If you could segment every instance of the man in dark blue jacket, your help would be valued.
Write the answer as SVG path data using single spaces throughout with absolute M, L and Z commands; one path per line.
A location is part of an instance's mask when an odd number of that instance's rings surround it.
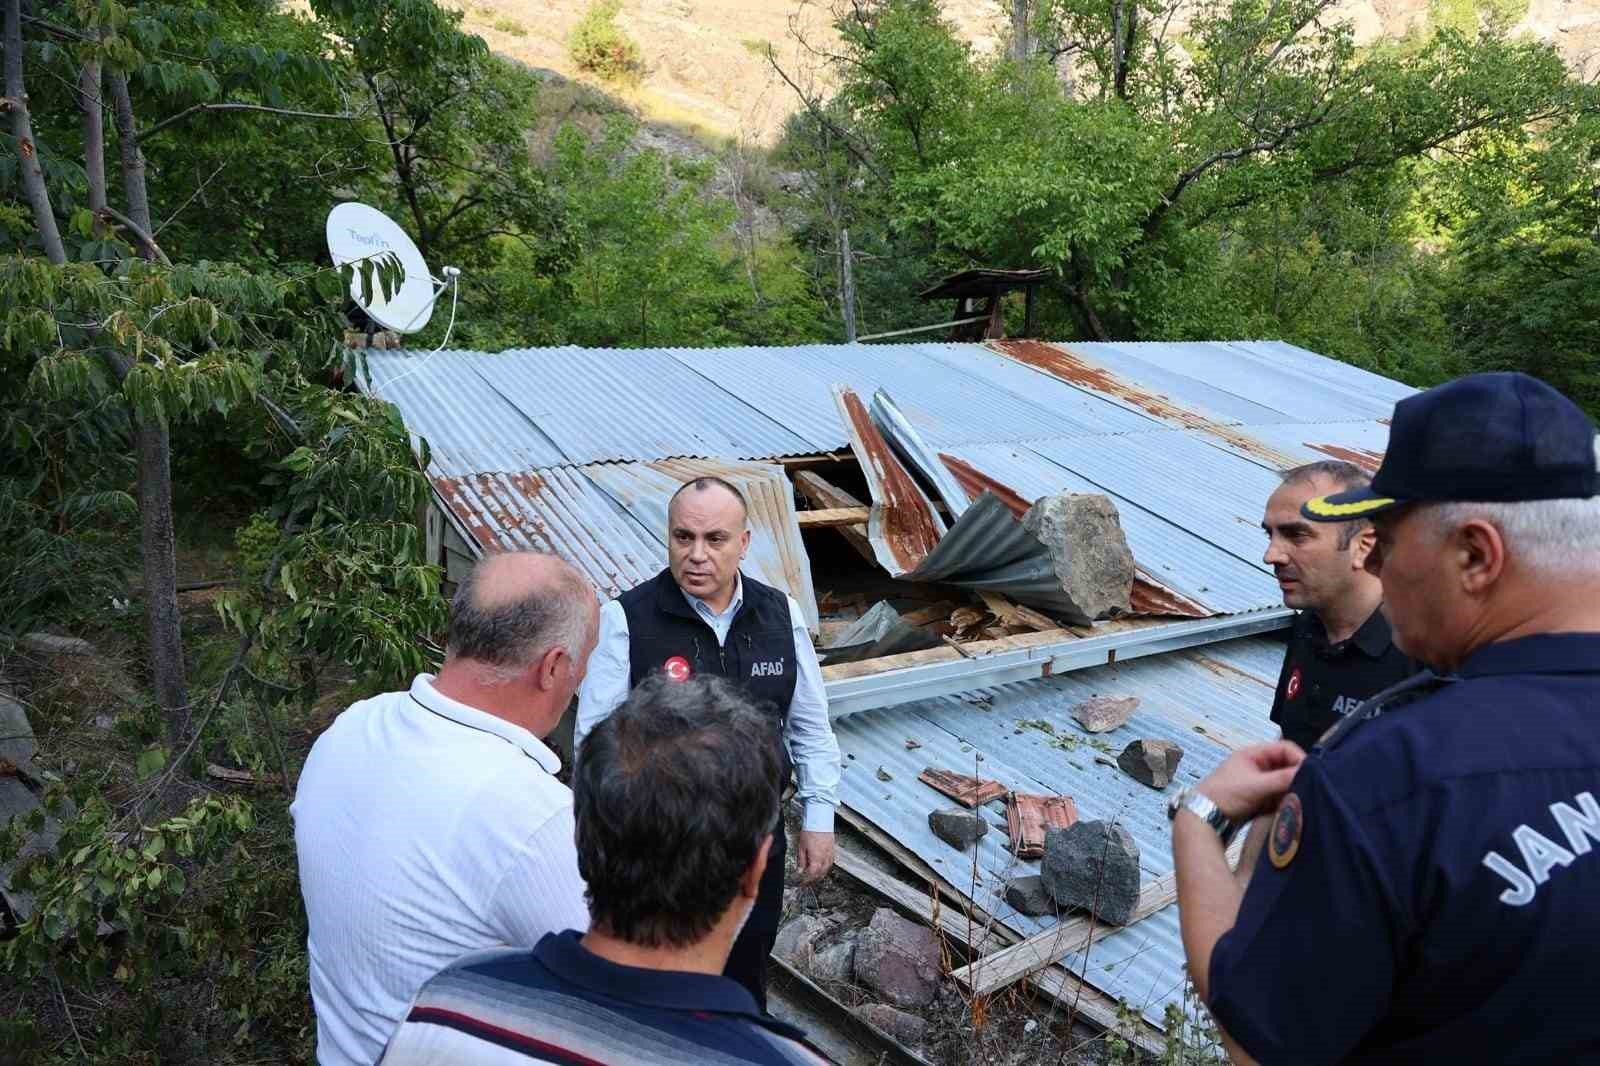
M 1343 720 L 1307 754 L 1288 741 L 1242 749 L 1173 802 L 1173 840 L 1182 933 L 1191 976 L 1238 1060 L 1271 1064 L 1600 1061 L 1600 1013 L 1592 1005 L 1593 965 L 1600 951 L 1600 563 L 1600 461 L 1592 422 L 1564 396 L 1524 374 L 1465 377 L 1397 404 L 1386 459 L 1369 488 L 1309 500 L 1303 514 L 1321 523 L 1368 517 L 1378 532 L 1369 566 L 1381 577 L 1397 646 L 1433 668 L 1373 699 Z M 1227 867 L 1222 844 L 1239 823 L 1275 811 L 1260 860 L 1237 876 Z

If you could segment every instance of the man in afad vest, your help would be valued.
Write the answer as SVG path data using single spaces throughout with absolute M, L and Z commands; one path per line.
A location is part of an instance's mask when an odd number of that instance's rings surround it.
M 679 680 L 710 673 L 735 682 L 779 720 L 786 753 L 792 763 L 803 814 L 795 853 L 800 883 L 813 883 L 829 872 L 834 856 L 833 820 L 840 772 L 839 750 L 830 725 L 818 661 L 798 605 L 788 595 L 739 572 L 750 542 L 747 506 L 737 487 L 721 479 L 706 476 L 687 483 L 674 494 L 668 509 L 668 569 L 601 608 L 599 640 L 580 691 L 575 741 L 580 762 L 583 738 L 645 678 L 658 673 Z M 786 842 L 780 816 L 757 901 L 729 956 L 725 975 L 745 985 L 765 1010 L 767 963 L 781 918 Z

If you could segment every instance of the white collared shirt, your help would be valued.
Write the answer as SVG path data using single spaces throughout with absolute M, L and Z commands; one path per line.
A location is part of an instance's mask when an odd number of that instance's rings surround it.
M 406 691 L 386 694 L 351 705 L 317 740 L 307 758 L 292 806 L 301 885 L 309 921 L 310 984 L 318 1022 L 317 1058 L 322 1065 L 375 1063 L 423 982 L 462 954 L 494 946 L 532 947 L 547 932 L 588 928 L 588 915 L 576 859 L 571 792 L 554 778 L 560 760 L 528 730 L 439 694 L 425 673 Z
M 840 775 L 840 753 L 828 716 L 827 702 L 818 660 L 799 607 L 792 597 L 787 597 L 798 670 L 796 685 L 786 719 L 785 741 L 796 769 L 797 795 L 803 805 L 802 828 L 809 831 L 832 832 Z M 598 642 L 579 692 L 579 706 L 575 726 L 574 751 L 582 742 L 583 738 L 625 699 L 630 688 L 630 645 L 628 621 L 619 601 L 611 600 L 601 608 Z M 744 598 L 741 574 L 728 607 L 719 614 L 700 598 L 684 593 L 685 598 L 723 645 Z

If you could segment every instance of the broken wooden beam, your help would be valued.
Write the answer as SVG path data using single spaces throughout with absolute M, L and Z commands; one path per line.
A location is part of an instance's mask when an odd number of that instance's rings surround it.
M 795 512 L 800 528 L 826 528 L 856 525 L 866 522 L 869 516 L 869 509 L 865 507 L 840 507 Z
M 867 508 L 866 503 L 834 485 L 813 471 L 805 470 L 794 474 L 793 481 L 798 491 L 815 507 L 824 509 Z M 858 523 L 836 527 L 846 539 L 865 560 L 876 566 L 877 560 L 870 541 L 865 520 Z
M 1007 624 L 1021 626 L 1029 630 L 1044 631 L 1061 629 L 1060 623 L 1032 608 L 1014 602 L 1002 594 L 984 591 L 979 591 L 979 595 L 990 612 Z

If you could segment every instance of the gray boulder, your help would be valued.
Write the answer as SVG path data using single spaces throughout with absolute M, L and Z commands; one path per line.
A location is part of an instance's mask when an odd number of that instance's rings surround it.
M 836 944 L 816 952 L 811 961 L 809 973 L 812 978 L 820 981 L 849 982 L 853 977 L 856 946 L 856 937 L 850 937 Z
M 1090 910 L 1101 920 L 1111 924 L 1127 924 L 1138 902 L 1140 883 L 1139 849 L 1130 834 L 1120 825 L 1096 820 L 1077 823 L 1065 829 L 1050 829 L 1046 835 L 1041 877 L 1044 888 L 1060 907 Z
M 856 943 L 854 963 L 856 981 L 898 1007 L 926 1007 L 935 998 L 942 969 L 942 954 L 937 936 L 931 929 L 903 918 L 887 908 L 879 908 Z
M 1061 612 L 1068 621 L 1080 624 L 1129 612 L 1136 567 L 1125 537 L 1115 505 L 1105 495 L 1064 493 L 1038 500 L 1022 518 L 1022 528 L 1046 547 L 1059 584 L 1074 609 Z
M 1182 748 L 1174 742 L 1158 739 L 1139 739 L 1130 743 L 1118 757 L 1118 765 L 1125 772 L 1146 786 L 1160 790 L 1166 788 L 1174 777 L 1184 753 Z
M 771 953 L 802 968 L 808 968 L 817 942 L 833 927 L 833 923 L 824 917 L 812 914 L 801 914 L 783 925 L 779 930 Z
M 1057 909 L 1054 901 L 1045 889 L 1040 875 L 1030 875 L 1011 879 L 1005 884 L 1004 897 L 1007 903 L 1020 913 L 1035 916 L 1053 915 Z
M 885 1004 L 873 1003 L 857 1008 L 859 1016 L 876 1028 L 888 1034 L 900 1043 L 911 1045 L 919 1044 L 925 1037 L 928 1024 L 925 1019 Z
M 958 850 L 967 850 L 988 832 L 988 823 L 975 811 L 970 811 L 964 808 L 958 807 L 931 811 L 928 817 L 929 827 L 935 835 Z

